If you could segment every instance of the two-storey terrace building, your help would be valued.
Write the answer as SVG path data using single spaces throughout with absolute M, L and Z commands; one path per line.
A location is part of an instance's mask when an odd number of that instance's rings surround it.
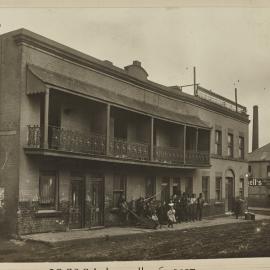
M 111 62 L 99 60 L 24 29 L 20 29 L 0 36 L 0 182 L 1 218 L 11 232 L 21 234 L 81 228 L 89 228 L 114 225 L 118 225 L 117 203 L 121 194 L 125 195 L 129 203 L 141 197 L 154 197 L 158 200 L 166 201 L 176 192 L 203 193 L 207 204 L 204 211 L 206 215 L 217 215 L 231 210 L 234 197 L 239 195 L 247 197 L 247 182 L 244 177 L 247 171 L 246 155 L 248 151 L 248 127 L 249 121 L 245 107 L 201 87 L 197 86 L 196 95 L 190 95 L 183 92 L 176 86 L 167 87 L 148 80 L 148 75 L 138 60 L 123 69 L 114 66 Z

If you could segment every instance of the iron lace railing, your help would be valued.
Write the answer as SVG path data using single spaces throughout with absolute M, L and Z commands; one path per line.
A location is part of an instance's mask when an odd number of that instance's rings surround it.
M 150 150 L 150 145 L 146 143 L 136 142 L 129 142 L 125 140 L 117 138 L 114 138 L 110 140 L 110 154 L 116 157 L 121 158 L 129 158 L 137 160 L 149 160 L 150 158 L 150 154 L 149 156 Z
M 49 126 L 48 131 L 48 148 L 51 149 L 72 152 L 100 155 L 106 155 L 106 135 L 90 133 L 86 134 L 79 132 L 53 126 Z M 179 148 L 159 146 L 155 146 L 153 150 L 154 157 L 154 161 L 157 162 L 173 164 L 209 164 L 210 159 L 210 155 L 208 151 L 186 151 L 185 156 L 185 163 L 184 160 L 184 154 L 183 149 Z M 111 156 L 118 158 L 140 160 L 150 160 L 150 146 L 148 143 L 134 142 L 129 142 L 123 139 L 113 138 L 110 142 L 109 148 Z M 42 137 L 42 132 L 40 126 L 36 125 L 28 126 L 28 137 L 27 146 L 33 148 L 43 148 Z
M 179 164 L 184 163 L 184 153 L 183 149 L 179 148 L 169 147 L 159 146 L 155 146 L 154 149 L 154 160 L 159 162 L 166 163 L 172 163 Z
M 76 131 L 74 131 L 58 127 L 53 126 L 49 126 L 48 131 L 48 148 L 53 149 L 72 152 L 77 152 L 93 154 L 106 155 L 106 136 L 102 134 L 98 134 L 90 133 L 86 134 Z M 31 147 L 38 148 L 42 147 L 41 142 L 41 134 L 39 126 L 35 125 L 36 126 L 28 126 L 28 146 Z
M 28 132 L 27 145 L 30 147 L 39 148 L 41 147 L 40 142 L 41 144 L 41 134 L 40 127 L 38 125 L 34 125 L 32 126 L 28 125 Z
M 186 153 L 185 160 L 187 164 L 209 164 L 210 159 L 210 155 L 209 151 L 193 151 L 187 150 Z

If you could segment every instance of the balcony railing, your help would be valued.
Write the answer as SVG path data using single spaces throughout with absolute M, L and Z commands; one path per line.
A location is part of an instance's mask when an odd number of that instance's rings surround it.
M 184 163 L 184 159 L 183 150 L 184 149 L 171 147 L 155 146 L 154 149 L 154 160 L 159 162 L 166 163 L 170 163 L 179 164 Z
M 48 147 L 51 149 L 73 152 L 77 152 L 93 154 L 104 155 L 106 154 L 106 136 L 101 134 L 92 134 L 94 133 L 85 134 L 75 131 L 68 130 L 60 127 L 49 126 L 48 133 L 49 133 L 48 140 Z M 41 134 L 39 126 L 28 126 L 28 146 L 37 148 L 42 147 L 41 143 L 40 134 Z
M 207 151 L 186 151 L 186 154 L 185 159 L 187 164 L 209 164 L 210 157 L 210 153 Z
M 85 134 L 75 131 L 65 129 L 57 127 L 49 126 L 49 144 L 50 148 L 57 149 L 65 151 L 78 152 L 94 154 L 101 155 L 106 155 L 106 136 L 101 134 L 97 134 L 91 133 Z
M 48 128 L 48 144 L 47 148 L 61 151 L 83 153 L 93 155 L 106 155 L 106 135 L 90 133 L 86 134 L 58 127 L 50 126 Z M 186 151 L 184 161 L 184 153 L 183 149 L 179 148 L 159 146 L 154 146 L 153 153 L 153 161 L 156 162 L 172 164 L 186 164 L 190 165 L 195 164 L 209 165 L 210 157 L 208 151 L 202 151 L 198 152 L 194 151 Z M 130 142 L 116 138 L 110 139 L 109 151 L 109 155 L 117 158 L 139 160 L 146 161 L 150 161 L 150 145 L 146 143 L 136 142 Z M 29 148 L 44 148 L 44 145 L 42 135 L 42 130 L 39 126 L 36 125 L 32 126 L 28 126 L 28 140 L 27 144 Z
M 28 143 L 27 143 L 29 147 L 40 148 L 41 146 L 40 144 L 41 140 L 41 136 L 40 127 L 36 125 L 32 125 L 34 126 L 28 126 Z
M 131 142 L 127 142 L 126 140 L 115 138 L 110 140 L 110 154 L 116 157 L 121 158 L 129 158 L 139 160 L 149 160 L 150 158 L 149 152 L 150 146 L 150 145 L 146 143 Z

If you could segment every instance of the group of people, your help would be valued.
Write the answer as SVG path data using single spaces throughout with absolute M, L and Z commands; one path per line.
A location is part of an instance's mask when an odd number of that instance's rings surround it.
M 141 198 L 128 204 L 122 196 L 119 200 L 119 206 L 121 218 L 123 223 L 130 223 L 136 222 L 136 218 L 148 219 L 154 222 L 157 228 L 163 225 L 167 225 L 169 227 L 173 227 L 173 224 L 177 223 L 186 222 L 191 222 L 202 219 L 202 214 L 204 202 L 203 196 L 201 192 L 198 198 L 196 198 L 195 194 L 188 194 L 184 192 L 183 193 L 175 194 L 172 197 L 169 201 L 156 201 L 154 197 L 152 198 Z

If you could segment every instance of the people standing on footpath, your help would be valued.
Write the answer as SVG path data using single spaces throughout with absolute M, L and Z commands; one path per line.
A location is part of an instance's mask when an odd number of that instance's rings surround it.
M 201 222 L 202 217 L 202 213 L 203 209 L 204 201 L 202 193 L 200 193 L 198 198 L 197 199 L 196 203 L 197 205 L 197 212 L 196 217 L 197 215 L 197 220 L 200 220 Z
M 169 203 L 169 206 L 170 208 L 167 213 L 168 219 L 168 228 L 171 228 L 169 227 L 173 228 L 173 224 L 176 223 L 175 214 L 174 204 L 173 203 Z
M 190 211 L 191 221 L 193 221 L 194 222 L 196 218 L 196 198 L 194 192 L 191 196 L 190 201 Z
M 236 197 L 235 201 L 234 210 L 235 216 L 237 220 L 240 214 L 241 216 L 243 213 L 243 202 L 245 202 L 241 199 L 239 198 L 241 197 Z
M 127 225 L 129 220 L 129 208 L 125 197 L 122 193 L 120 197 L 119 196 L 118 206 L 119 210 L 120 218 L 122 225 Z

